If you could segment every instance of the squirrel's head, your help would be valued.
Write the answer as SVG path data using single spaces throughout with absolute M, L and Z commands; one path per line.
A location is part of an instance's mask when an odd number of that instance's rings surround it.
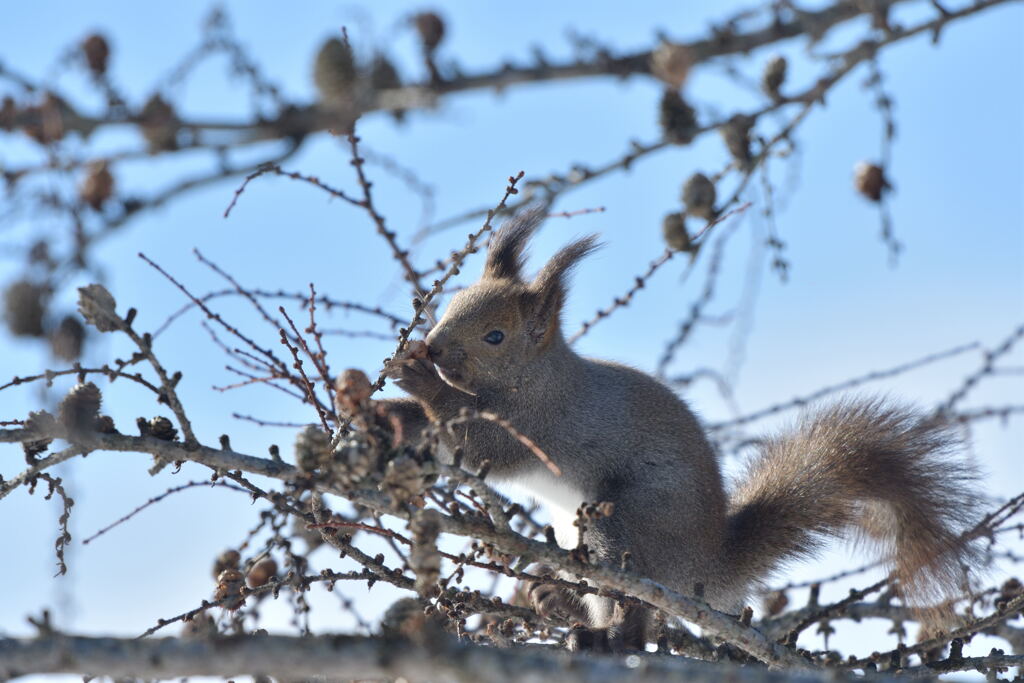
M 480 389 L 505 389 L 516 386 L 532 361 L 555 347 L 561 348 L 564 343 L 560 327 L 560 315 L 566 296 L 568 274 L 579 261 L 596 248 L 596 236 L 592 235 L 569 244 L 552 257 L 531 282 L 522 277 L 525 247 L 546 214 L 537 207 L 507 222 L 495 233 L 489 249 L 483 274 L 479 281 L 455 294 L 441 319 L 427 337 L 429 353 L 444 380 L 457 389 L 475 395 Z

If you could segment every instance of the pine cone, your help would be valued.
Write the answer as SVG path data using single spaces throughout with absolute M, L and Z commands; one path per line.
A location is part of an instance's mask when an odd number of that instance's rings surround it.
M 348 415 L 356 415 L 363 411 L 372 393 L 372 386 L 366 374 L 359 369 L 351 368 L 344 371 L 335 381 L 336 395 L 336 407 L 341 414 Z
M 244 604 L 245 600 L 241 595 L 241 591 L 245 583 L 242 573 L 236 569 L 224 569 L 217 578 L 218 582 L 214 595 L 216 601 L 226 600 L 222 605 L 225 609 L 234 610 L 239 608 Z
M 396 507 L 419 498 L 427 486 L 427 479 L 420 464 L 414 459 L 407 455 L 402 455 L 388 462 L 382 484 L 382 488 L 391 496 L 392 502 Z
M 98 284 L 92 284 L 78 289 L 79 295 L 78 310 L 89 324 L 93 325 L 101 332 L 113 331 L 121 328 L 121 320 L 116 313 L 116 301 L 106 288 Z
M 776 616 L 782 613 L 789 604 L 789 599 L 784 591 L 775 591 L 765 596 L 764 609 L 768 616 Z
M 51 433 L 56 426 L 56 420 L 53 415 L 45 411 L 31 411 L 25 425 L 26 430 L 40 434 Z M 34 462 L 34 456 L 47 450 L 53 439 L 48 437 L 35 440 L 22 442 L 27 461 L 31 464 Z
M 25 336 L 40 337 L 44 335 L 43 319 L 45 314 L 46 289 L 42 286 L 25 280 L 20 280 L 11 284 L 4 293 L 4 316 L 11 333 L 17 336 Z
M 761 85 L 763 91 L 774 99 L 780 99 L 781 97 L 779 90 L 785 80 L 787 69 L 787 62 L 784 56 L 778 55 L 767 62 L 762 74 Z
M 178 118 L 171 105 L 164 100 L 159 94 L 154 94 L 145 104 L 140 114 L 140 127 L 151 152 L 176 150 L 178 146 L 177 135 L 179 123 Z
M 238 569 L 241 559 L 240 553 L 236 550 L 230 549 L 221 553 L 216 559 L 213 568 L 213 576 L 216 580 L 223 571 L 230 569 Z
M 443 39 L 445 32 L 445 24 L 442 18 L 437 14 L 433 12 L 423 12 L 417 14 L 413 17 L 413 21 L 420 38 L 424 50 L 428 53 L 434 52 Z
M 418 593 L 425 598 L 429 598 L 436 585 L 440 575 L 441 559 L 437 546 L 437 542 L 440 532 L 441 514 L 435 509 L 425 509 L 417 512 L 411 521 L 409 528 L 412 535 L 413 546 L 409 558 L 409 564 L 416 577 L 415 586 Z
M 99 415 L 95 423 L 95 431 L 105 434 L 113 434 L 118 433 L 112 417 L 105 415 Z
M 321 47 L 316 56 L 314 66 L 314 82 L 322 100 L 329 103 L 334 103 L 347 100 L 351 98 L 353 87 L 357 80 L 358 76 L 355 60 L 351 47 L 347 41 L 343 41 L 337 38 L 330 38 Z
M 79 190 L 79 198 L 98 212 L 113 193 L 114 187 L 114 179 L 109 169 L 109 165 L 106 160 L 99 160 L 89 165 L 87 174 Z
M 320 427 L 311 424 L 306 426 L 297 434 L 294 446 L 295 462 L 297 467 L 301 470 L 307 472 L 313 471 L 330 458 L 330 448 L 331 436 Z
M 854 185 L 857 191 L 868 199 L 876 202 L 880 201 L 884 191 L 890 187 L 883 170 L 880 166 L 866 162 L 860 162 L 855 166 L 854 175 Z
M 385 90 L 401 87 L 401 82 L 400 77 L 395 67 L 385 54 L 376 54 L 371 65 L 370 76 L 370 82 L 374 90 Z
M 687 180 L 682 189 L 681 197 L 686 209 L 686 214 L 710 220 L 715 217 L 716 188 L 714 184 L 708 177 L 701 173 L 695 173 Z
M 85 334 L 85 329 L 77 317 L 69 315 L 64 317 L 56 329 L 52 333 L 50 339 L 52 353 L 56 357 L 69 362 L 77 361 L 81 355 Z
M 166 441 L 172 441 L 176 440 L 178 432 L 169 419 L 162 416 L 157 416 L 149 419 L 149 434 L 155 438 Z
M 652 54 L 650 60 L 650 66 L 652 74 L 677 91 L 685 81 L 693 62 L 691 51 L 683 45 L 671 43 L 662 43 Z
M 727 148 L 737 165 L 742 170 L 749 169 L 752 159 L 750 147 L 750 132 L 756 120 L 743 114 L 736 114 L 725 124 L 719 129 Z
M 110 54 L 110 49 L 109 44 L 105 37 L 99 34 L 91 34 L 81 43 L 81 49 L 87 65 L 91 72 L 98 77 L 104 75 L 108 67 L 108 62 Z
M 689 236 L 686 229 L 684 213 L 674 212 L 666 215 L 663 220 L 662 230 L 664 239 L 669 248 L 680 251 L 685 251 L 689 249 L 691 245 Z
M 249 571 L 246 578 L 248 585 L 252 588 L 256 588 L 264 585 L 276 577 L 278 569 L 276 561 L 271 558 L 265 558 L 253 566 Z
M 0 108 L 0 130 L 9 132 L 13 130 L 18 109 L 15 100 L 10 96 L 4 96 Z
M 70 107 L 59 97 L 50 92 L 45 94 L 40 104 L 24 108 L 22 112 L 26 121 L 22 127 L 23 132 L 40 144 L 48 144 L 62 139 L 65 134 L 64 120 L 71 112 Z
M 75 385 L 61 401 L 58 407 L 58 415 L 60 423 L 72 434 L 94 433 L 102 398 L 101 393 L 97 386 L 91 382 Z
M 668 88 L 662 96 L 659 107 L 659 120 L 661 128 L 666 139 L 675 144 L 687 144 L 693 139 L 697 132 L 698 126 L 696 118 L 696 113 L 690 105 L 684 101 L 679 92 Z

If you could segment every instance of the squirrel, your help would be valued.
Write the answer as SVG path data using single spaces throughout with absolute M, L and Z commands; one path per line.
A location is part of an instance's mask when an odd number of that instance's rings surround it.
M 738 614 L 750 592 L 786 560 L 810 557 L 829 539 L 857 527 L 862 538 L 879 544 L 905 594 L 930 600 L 957 590 L 974 558 L 961 532 L 971 522 L 978 499 L 971 484 L 977 476 L 968 464 L 952 461 L 959 440 L 954 424 L 883 399 L 847 399 L 805 414 L 792 431 L 763 439 L 745 471 L 727 493 L 717 455 L 697 417 L 680 397 L 654 377 L 626 365 L 578 356 L 564 338 L 560 322 L 571 270 L 598 246 L 594 235 L 573 242 L 556 253 L 531 281 L 523 277 L 525 247 L 544 216 L 534 209 L 506 222 L 492 237 L 481 279 L 453 296 L 444 314 L 426 337 L 426 351 L 397 357 L 385 371 L 410 397 L 385 401 L 410 436 L 431 423 L 450 423 L 467 409 L 494 412 L 535 443 L 562 471 L 558 477 L 501 425 L 481 420 L 458 421 L 441 439 L 449 454 L 459 447 L 465 468 L 479 468 L 488 461 L 487 481 L 518 484 L 547 507 L 558 544 L 568 550 L 578 545 L 577 510 L 582 503 L 611 502 L 613 513 L 587 522 L 583 539 L 594 560 L 618 566 L 628 551 L 633 571 L 682 593 L 700 596 L 716 609 Z M 570 631 L 569 648 L 642 649 L 652 636 L 655 615 L 648 609 L 539 582 L 529 587 L 530 601 L 541 614 L 559 613 L 582 625 Z

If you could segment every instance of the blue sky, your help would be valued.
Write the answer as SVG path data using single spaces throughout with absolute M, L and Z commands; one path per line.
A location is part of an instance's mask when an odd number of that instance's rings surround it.
M 736 326 L 701 328 L 672 365 L 671 375 L 710 365 L 733 374 L 738 406 L 749 411 L 845 379 L 974 340 L 993 347 L 1024 318 L 1024 7 L 1013 3 L 949 25 L 937 47 L 924 35 L 884 51 L 880 62 L 894 100 L 898 132 L 893 151 L 891 211 L 903 254 L 894 268 L 880 239 L 878 211 L 851 189 L 853 165 L 879 155 L 881 125 L 861 68 L 839 85 L 799 129 L 797 153 L 770 166 L 777 190 L 775 223 L 791 267 L 785 284 L 766 266 L 764 198 L 757 185 L 726 256 L 712 313 L 736 309 L 751 272 L 759 284 L 752 309 L 740 317 L 749 334 L 741 346 Z M 387 251 L 365 216 L 305 185 L 266 177 L 251 185 L 227 221 L 221 216 L 238 182 L 231 180 L 197 191 L 142 217 L 98 249 L 106 284 L 122 309 L 138 307 L 137 329 L 153 329 L 184 302 L 179 292 L 135 256 L 142 250 L 197 293 L 223 287 L 191 254 L 193 246 L 249 286 L 300 291 L 314 281 L 319 291 L 408 313 L 408 300 Z M 601 164 L 623 155 L 632 140 L 657 140 L 658 86 L 648 80 L 593 79 L 464 94 L 397 127 L 387 116 L 368 116 L 358 124 L 367 149 L 398 160 L 435 188 L 435 219 L 496 203 L 509 174 L 524 169 L 529 177 L 568 171 L 573 163 Z M 5 600 L 0 631 L 22 632 L 24 614 L 55 604 L 62 623 L 83 630 L 132 633 L 195 605 L 212 590 L 208 566 L 217 551 L 236 543 L 256 518 L 246 497 L 194 489 L 169 500 L 92 545 L 72 550 L 70 576 L 51 581 L 57 506 L 19 490 L 0 504 L 0 538 L 18 554 L 0 568 L 3 585 L 20 587 Z M 710 134 L 690 147 L 669 149 L 560 198 L 558 211 L 604 206 L 605 213 L 549 221 L 533 246 L 533 267 L 571 237 L 599 231 L 606 246 L 578 269 L 565 319 L 569 331 L 620 294 L 661 250 L 660 217 L 677 207 L 680 184 L 692 171 L 716 172 L 727 160 L 720 138 Z M 542 45 L 552 60 L 570 54 L 567 27 L 622 51 L 648 46 L 657 27 L 680 40 L 704 34 L 707 24 L 748 2 L 640 2 L 623 3 L 468 3 L 436 3 L 450 27 L 440 57 L 477 68 L 528 58 L 531 45 Z M 112 78 L 138 103 L 196 41 L 208 3 L 39 2 L 6 6 L 0 34 L 0 61 L 34 77 L 49 78 L 62 51 L 95 27 L 112 37 Z M 318 43 L 344 25 L 364 55 L 379 47 L 393 54 L 405 75 L 418 74 L 413 36 L 402 20 L 417 6 L 395 3 L 293 3 L 223 2 L 238 35 L 288 95 L 304 101 L 312 97 L 311 62 Z M 289 450 L 292 430 L 261 430 L 230 418 L 233 411 L 292 422 L 316 419 L 307 408 L 267 390 L 248 388 L 224 395 L 209 388 L 234 381 L 194 312 L 175 323 L 155 347 L 166 366 L 185 372 L 180 390 L 203 442 L 228 432 L 236 449 L 260 455 L 272 441 Z M 684 259 L 677 259 L 657 274 L 631 305 L 596 327 L 577 345 L 581 352 L 653 369 L 663 347 L 699 292 L 701 277 L 680 283 Z M 63 470 L 75 498 L 73 533 L 81 539 L 167 487 L 207 475 L 197 466 L 150 479 L 143 457 L 96 453 Z M 213 118 L 239 116 L 250 101 L 243 85 L 226 77 L 223 60 L 213 60 L 169 94 L 188 112 Z M 972 453 L 989 474 L 993 495 L 1011 495 L 1021 490 L 1021 427 L 991 422 L 974 431 Z M 976 352 L 870 387 L 928 405 L 941 399 L 981 362 Z M 686 91 L 703 116 L 758 104 L 758 96 L 729 83 L 722 64 L 706 64 L 693 72 Z M 378 165 L 370 165 L 380 207 L 406 244 L 420 223 L 421 200 Z M 346 151 L 339 141 L 321 134 L 289 166 L 343 187 L 354 187 Z M 145 195 L 161 187 L 175 169 L 206 168 L 200 159 L 147 161 L 114 169 L 119 185 Z M 392 343 L 333 337 L 329 350 L 332 366 L 376 370 Z M 42 348 L 16 342 L 0 330 L 0 379 L 38 371 L 48 363 Z M 123 427 L 160 411 L 140 391 L 120 383 L 106 389 L 107 409 Z M 791 58 L 793 84 L 807 83 L 821 67 L 807 62 L 804 43 L 788 42 L 735 63 L 753 76 L 776 50 Z M 987 381 L 969 405 L 1020 402 L 1019 376 Z M 729 408 L 710 383 L 697 383 L 685 396 L 710 421 L 729 416 Z M 0 226 L 2 255 L 23 246 L 28 230 L 62 231 L 61 223 L 48 219 Z M 217 309 L 270 346 L 277 335 L 238 302 L 222 300 Z M 32 387 L 0 392 L 0 419 L 20 418 L 42 401 Z M 461 245 L 471 222 L 424 242 L 414 253 L 424 264 Z M 96 135 L 88 149 L 100 153 L 139 144 L 132 131 L 112 130 Z M 33 153 L 23 139 L 0 136 L 0 163 L 15 165 Z M 88 352 L 96 363 L 130 352 L 121 339 L 104 338 Z M 794 569 L 792 577 L 820 574 L 851 560 L 839 550 L 817 564 Z M 0 473 L 10 477 L 22 467 L 20 448 L 0 445 Z M 329 326 L 387 331 L 373 321 L 336 313 Z M 0 284 L 18 277 L 19 261 L 6 256 L 0 262 Z M 367 614 L 388 601 L 386 588 L 359 599 Z M 82 79 L 65 74 L 57 82 L 62 91 L 82 93 Z M 817 49 L 827 50 L 863 30 L 839 30 Z M 922 4 L 900 15 L 908 23 L 932 11 Z M 480 257 L 466 266 L 464 278 L 476 277 Z M 283 604 L 268 609 L 283 620 Z M 1007 365 L 1024 365 L 1020 352 Z

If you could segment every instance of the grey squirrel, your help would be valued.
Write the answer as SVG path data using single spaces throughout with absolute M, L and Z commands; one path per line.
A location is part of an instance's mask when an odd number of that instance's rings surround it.
M 845 400 L 805 415 L 793 431 L 763 440 L 745 472 L 727 493 L 716 454 L 696 417 L 678 396 L 650 375 L 618 363 L 581 357 L 565 342 L 560 323 L 570 270 L 597 247 L 594 235 L 564 246 L 530 282 L 523 277 L 525 247 L 544 215 L 535 210 L 508 221 L 493 235 L 481 280 L 454 295 L 444 314 L 426 338 L 426 352 L 397 358 L 386 371 L 413 398 L 386 401 L 411 435 L 431 421 L 446 424 L 466 408 L 497 413 L 535 442 L 562 470 L 558 477 L 500 425 L 478 420 L 460 423 L 446 439 L 448 449 L 462 448 L 464 466 L 473 470 L 489 460 L 488 481 L 516 483 L 546 504 L 560 546 L 573 549 L 577 543 L 576 512 L 581 503 L 611 502 L 613 514 L 588 522 L 584 538 L 594 560 L 617 565 L 628 550 L 635 572 L 691 596 L 702 585 L 704 600 L 717 609 L 738 613 L 751 589 L 788 559 L 811 556 L 826 540 L 856 526 L 863 539 L 879 542 L 905 593 L 929 599 L 958 589 L 973 558 L 960 533 L 969 524 L 976 505 L 971 467 L 952 460 L 958 440 L 953 425 L 881 399 Z M 642 649 L 651 635 L 652 614 L 642 607 L 623 607 L 593 594 L 583 598 L 547 583 L 531 587 L 531 601 L 540 612 L 560 612 L 586 625 L 569 645 Z

